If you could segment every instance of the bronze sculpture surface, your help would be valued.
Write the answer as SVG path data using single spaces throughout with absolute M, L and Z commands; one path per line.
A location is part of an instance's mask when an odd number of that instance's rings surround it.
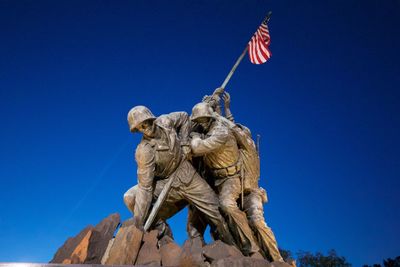
M 203 130 L 204 137 L 203 139 L 198 135 L 193 135 L 191 142 L 191 147 L 193 156 L 202 156 L 207 175 L 212 177 L 214 187 L 218 193 L 220 208 L 228 218 L 228 222 L 231 230 L 236 238 L 237 243 L 245 254 L 249 255 L 258 252 L 259 248 L 255 241 L 253 234 L 248 224 L 245 213 L 239 209 L 237 203 L 241 190 L 240 172 L 241 168 L 240 159 L 240 155 L 236 140 L 231 130 L 219 120 L 208 103 L 203 102 L 194 106 L 192 113 L 191 120 L 199 124 Z
M 264 217 L 263 204 L 268 201 L 267 195 L 265 189 L 259 187 L 258 183 L 260 178 L 260 158 L 255 144 L 252 138 L 250 130 L 246 126 L 236 123 L 233 131 L 239 146 L 242 160 L 242 165 L 244 177 L 243 190 L 244 190 L 243 209 L 247 215 L 248 221 L 256 236 L 258 243 L 265 255 L 276 261 L 282 261 L 282 257 L 280 254 L 275 237 L 271 229 L 266 225 Z M 224 98 L 225 116 L 234 123 L 234 118 L 230 110 L 230 97 L 229 93 L 225 92 Z
M 205 96 L 202 101 L 194 106 L 190 118 L 186 112 L 175 112 L 155 117 L 148 108 L 141 106 L 133 107 L 128 114 L 128 122 L 131 133 L 139 132 L 144 135 L 136 149 L 135 157 L 137 164 L 137 172 L 138 184 L 127 191 L 124 196 L 124 201 L 129 210 L 134 214 L 133 223 L 140 229 L 158 229 L 161 235 L 169 234 L 170 230 L 166 220 L 189 205 L 189 214 L 187 229 L 190 238 L 202 237 L 207 223 L 211 226 L 213 238 L 238 247 L 244 255 L 250 256 L 259 254 L 268 259 L 276 261 L 283 261 L 278 249 L 274 234 L 264 221 L 263 203 L 267 202 L 266 191 L 258 185 L 260 177 L 260 159 L 249 128 L 235 122 L 230 107 L 230 95 L 221 88 L 217 88 L 211 96 Z M 225 116 L 222 115 L 221 100 L 223 99 Z
M 124 195 L 125 204 L 134 214 L 134 224 L 139 228 L 143 228 L 144 222 L 148 215 L 152 203 L 160 194 L 169 179 L 175 178 L 171 190 L 157 215 L 156 223 L 162 223 L 175 214 L 189 203 L 197 208 L 219 234 L 224 242 L 232 244 L 232 239 L 224 219 L 218 210 L 219 204 L 218 198 L 210 187 L 199 175 L 187 159 L 189 152 L 188 141 L 190 124 L 188 115 L 184 112 L 176 112 L 156 118 L 145 106 L 136 106 L 127 114 L 131 132 L 143 132 L 143 137 L 136 150 L 135 156 L 137 164 L 138 185 L 131 188 Z

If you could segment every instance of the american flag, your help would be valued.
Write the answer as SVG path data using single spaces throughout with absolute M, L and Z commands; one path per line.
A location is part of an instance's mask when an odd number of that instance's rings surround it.
M 248 48 L 250 60 L 253 64 L 261 64 L 266 62 L 271 56 L 272 55 L 268 47 L 269 47 L 270 41 L 270 37 L 268 28 L 267 24 L 263 22 L 251 39 L 248 44 Z

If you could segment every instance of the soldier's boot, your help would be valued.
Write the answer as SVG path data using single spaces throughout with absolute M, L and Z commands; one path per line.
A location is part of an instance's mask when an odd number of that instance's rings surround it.
M 194 225 L 190 224 L 189 224 L 187 228 L 188 235 L 190 239 L 200 238 L 201 241 L 204 247 L 206 244 L 206 243 L 204 239 L 204 231 L 202 232 L 200 232 L 198 228 L 192 226 Z
M 261 247 L 263 252 L 267 255 L 267 258 L 271 258 L 274 261 L 278 261 L 282 262 L 284 261 L 279 251 L 276 239 L 270 227 L 268 227 L 264 220 L 260 219 L 261 220 L 251 221 L 250 220 L 250 224 L 254 230 L 256 234 L 257 240 Z
M 161 219 L 160 218 L 154 226 L 154 229 L 158 231 L 158 238 L 159 240 L 163 238 L 164 236 L 168 236 L 172 239 L 174 239 L 173 236 L 172 231 L 168 223 L 165 221 Z
M 231 233 L 230 233 L 228 225 L 227 226 L 226 222 L 223 222 L 217 225 L 217 230 L 219 238 L 225 243 L 229 245 L 232 245 L 237 246 Z

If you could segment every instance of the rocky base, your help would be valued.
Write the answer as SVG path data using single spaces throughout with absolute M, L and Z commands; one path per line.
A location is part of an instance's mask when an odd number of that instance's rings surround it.
M 95 227 L 89 226 L 84 229 L 76 236 L 67 240 L 64 244 L 56 253 L 50 263 L 71 264 L 94 264 L 115 265 L 158 266 L 206 267 L 209 266 L 221 267 L 264 266 L 287 267 L 294 266 L 283 262 L 269 262 L 258 255 L 254 255 L 251 257 L 245 257 L 236 247 L 228 245 L 218 240 L 206 245 L 203 244 L 200 238 L 186 240 L 182 247 L 175 243 L 171 237 L 165 236 L 159 239 L 157 230 L 144 233 L 133 225 L 131 220 L 124 222 L 113 239 L 113 234 L 120 224 L 120 216 L 117 214 L 112 214 L 101 222 Z

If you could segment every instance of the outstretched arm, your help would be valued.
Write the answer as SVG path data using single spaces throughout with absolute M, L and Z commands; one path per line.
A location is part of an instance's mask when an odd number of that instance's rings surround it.
M 220 88 L 216 88 L 211 96 L 207 95 L 203 97 L 202 102 L 205 102 L 209 104 L 216 113 L 220 115 L 222 114 L 220 102 L 221 98 L 221 96 L 223 93 L 224 92 L 224 88 L 218 87 Z
M 230 107 L 231 100 L 229 92 L 225 92 L 223 96 L 225 112 L 225 117 L 235 125 L 231 128 L 233 133 L 240 148 L 250 151 L 254 149 L 255 149 L 254 141 L 253 141 L 249 132 L 247 132 L 236 124 L 235 123 L 234 118 L 231 112 Z
M 230 95 L 228 92 L 224 92 L 223 98 L 224 102 L 224 107 L 225 117 L 229 120 L 234 123 L 234 118 L 231 112 L 230 107 L 231 100 Z

